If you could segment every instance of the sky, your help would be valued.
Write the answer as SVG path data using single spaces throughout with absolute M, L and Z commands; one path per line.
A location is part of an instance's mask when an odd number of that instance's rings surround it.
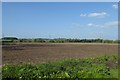
M 0 0 L 3 2 L 119 2 L 119 0 Z
M 112 39 L 114 40 L 118 38 L 118 4 L 114 2 L 3 2 L 2 5 L 2 30 L 3 36 L 12 36 L 20 38 L 80 38 L 78 39 L 93 38 Z

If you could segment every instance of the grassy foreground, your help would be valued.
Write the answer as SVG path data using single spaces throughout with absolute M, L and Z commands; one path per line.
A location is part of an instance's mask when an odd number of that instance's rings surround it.
M 114 56 L 104 56 L 92 58 L 73 59 L 68 59 L 60 61 L 51 62 L 44 64 L 28 64 L 12 65 L 3 65 L 2 70 L 2 78 L 13 78 L 22 79 L 20 80 L 25 79 L 29 80 L 31 78 L 36 78 L 34 79 L 43 78 L 118 78 L 118 56 L 112 55 Z

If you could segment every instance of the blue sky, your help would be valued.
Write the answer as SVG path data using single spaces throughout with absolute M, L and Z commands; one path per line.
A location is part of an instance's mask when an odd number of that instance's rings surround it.
M 3 2 L 119 2 L 119 0 L 0 0 Z
M 3 32 L 4 36 L 15 36 L 19 38 L 36 38 L 40 37 L 45 38 L 88 38 L 94 38 L 113 39 L 117 39 L 118 37 L 118 32 L 117 19 L 118 21 L 117 3 L 109 2 L 64 2 L 49 2 L 51 3 L 45 2 L 35 2 L 37 3 L 29 2 L 24 2 L 14 3 L 10 2 L 10 3 L 3 2 L 2 5 L 2 24 Z

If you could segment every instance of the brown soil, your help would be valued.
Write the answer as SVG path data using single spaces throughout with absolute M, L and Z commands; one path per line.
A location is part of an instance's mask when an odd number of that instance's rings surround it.
M 109 55 L 118 54 L 118 45 L 112 44 L 83 44 L 75 43 L 77 44 L 71 43 L 60 43 L 62 44 L 58 43 L 37 43 L 35 44 L 25 44 L 9 45 L 4 45 L 2 48 L 3 52 L 2 53 L 2 60 L 3 64 L 12 64 L 29 63 L 37 64 L 40 63 L 45 63 L 51 61 L 59 60 L 65 58 L 73 58 L 90 57 L 104 55 Z

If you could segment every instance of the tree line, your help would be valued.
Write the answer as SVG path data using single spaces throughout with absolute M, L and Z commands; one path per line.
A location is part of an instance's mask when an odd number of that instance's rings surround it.
M 111 40 L 97 39 L 74 39 L 68 38 L 70 39 L 65 38 L 61 38 L 49 39 L 42 38 L 28 39 L 19 39 L 15 37 L 4 37 L 6 38 L 2 38 L 0 41 L 2 41 L 2 43 L 15 43 L 20 42 L 20 43 L 24 42 L 28 43 L 26 42 L 32 43 L 33 42 L 46 43 L 120 43 L 120 40 Z

